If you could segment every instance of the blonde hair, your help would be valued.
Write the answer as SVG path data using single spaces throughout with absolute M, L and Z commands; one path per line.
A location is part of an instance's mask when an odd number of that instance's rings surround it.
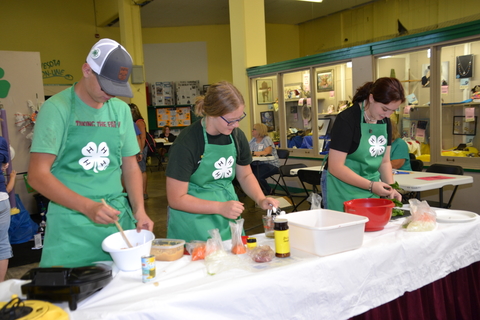
M 223 81 L 210 85 L 205 95 L 197 97 L 195 104 L 195 114 L 198 116 L 207 116 L 218 117 L 234 111 L 244 104 L 244 98 L 238 89 L 233 84 Z
M 264 137 L 268 135 L 268 129 L 266 125 L 262 123 L 255 123 L 253 127 L 257 132 L 260 135 L 258 136 Z
M 398 129 L 398 125 L 395 119 L 390 118 L 391 122 L 392 138 L 392 142 L 396 140 L 397 138 L 401 138 L 401 137 L 400 133 Z

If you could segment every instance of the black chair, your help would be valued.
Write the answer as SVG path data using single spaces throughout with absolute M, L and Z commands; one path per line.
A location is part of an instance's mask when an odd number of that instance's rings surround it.
M 425 170 L 427 172 L 438 173 L 458 175 L 463 175 L 464 171 L 461 166 L 444 164 L 433 164 Z M 453 190 L 448 203 L 443 203 L 443 186 L 439 190 L 439 202 L 431 201 L 427 201 L 430 206 L 436 207 L 447 208 L 447 209 L 451 207 L 452 201 L 459 186 L 454 186 Z
M 411 165 L 412 171 L 422 171 L 424 166 L 423 161 L 422 161 L 418 159 L 409 160 Z
M 289 172 L 293 169 L 295 169 L 304 168 L 308 166 L 302 163 L 298 163 L 300 164 L 281 165 L 279 169 L 280 173 L 280 178 L 281 182 L 279 185 L 285 192 L 286 196 L 288 196 L 291 201 L 291 202 L 295 209 L 295 203 L 293 199 L 294 195 L 291 194 L 285 181 L 286 176 L 287 177 L 294 177 L 297 175 L 293 175 Z
M 279 166 L 286 165 L 289 157 L 289 153 L 290 153 L 288 149 L 277 149 L 277 152 L 278 158 L 284 160 L 283 164 L 279 164 L 281 165 Z M 275 186 L 272 190 L 272 194 L 274 195 L 276 190 L 279 185 L 281 180 L 279 174 L 277 178 L 276 175 L 278 174 L 275 174 L 269 177 L 270 178 L 275 182 Z
M 415 160 L 416 158 L 415 154 L 411 153 L 409 153 L 409 156 L 410 160 Z
M 307 200 L 310 195 L 304 183 L 312 185 L 313 193 L 316 193 L 321 195 L 320 188 L 317 188 L 317 186 L 320 186 L 320 181 L 322 173 L 322 171 L 302 170 L 298 170 L 297 175 L 302 185 L 305 192 L 305 197 L 294 207 L 294 211 L 296 211 L 300 205 L 301 204 L 305 201 Z
M 163 170 L 165 171 L 165 168 L 162 162 L 162 157 L 160 153 L 160 149 L 163 147 L 163 143 L 157 143 L 155 151 L 153 154 L 154 155 L 149 155 L 149 157 L 157 159 L 157 167 L 158 171 Z M 150 168 L 150 172 L 152 172 L 153 163 L 148 167 Z

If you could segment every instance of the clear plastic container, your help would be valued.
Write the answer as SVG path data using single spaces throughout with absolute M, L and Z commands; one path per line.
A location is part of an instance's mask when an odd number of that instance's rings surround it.
M 151 254 L 154 255 L 157 261 L 172 261 L 180 259 L 184 255 L 184 250 L 185 240 L 175 239 L 154 239 L 152 243 Z

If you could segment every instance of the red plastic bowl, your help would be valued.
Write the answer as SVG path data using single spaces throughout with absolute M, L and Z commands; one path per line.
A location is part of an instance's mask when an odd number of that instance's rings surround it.
M 365 226 L 365 231 L 378 231 L 383 229 L 390 219 L 392 214 L 392 210 L 395 205 L 392 201 L 388 199 L 374 198 L 365 198 L 361 199 L 355 199 L 344 202 L 344 212 L 364 216 L 369 219 Z

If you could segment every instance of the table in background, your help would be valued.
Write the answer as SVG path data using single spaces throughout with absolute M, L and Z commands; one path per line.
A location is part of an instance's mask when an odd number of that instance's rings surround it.
M 154 139 L 156 143 L 160 143 L 164 145 L 162 146 L 170 146 L 174 143 L 173 142 L 169 142 L 169 141 L 163 138 L 156 138 Z
M 473 177 L 465 175 L 455 175 L 427 172 L 411 171 L 395 170 L 399 173 L 394 175 L 394 179 L 404 191 L 415 192 L 439 189 L 439 191 L 441 202 L 443 202 L 443 187 L 449 185 L 457 186 L 458 185 L 464 185 L 473 183 Z M 293 175 L 296 175 L 299 170 L 323 171 L 323 166 L 313 166 L 299 169 L 293 169 L 289 172 Z
M 460 292 L 446 287 L 427 298 L 436 300 L 401 305 L 399 309 L 404 318 L 431 311 L 431 317 L 416 319 L 434 319 L 441 312 L 458 313 L 458 309 L 470 308 L 470 313 L 480 313 L 480 297 L 478 293 L 480 250 L 480 217 L 465 223 L 439 223 L 436 230 L 428 232 L 406 232 L 401 227 L 402 219 L 389 222 L 383 231 L 365 233 L 363 245 L 358 249 L 323 257 L 315 256 L 292 248 L 290 258 L 281 259 L 277 258 L 266 264 L 255 264 L 253 269 L 239 267 L 211 276 L 207 275 L 204 261 L 190 261 L 189 255 L 172 262 L 156 262 L 157 279 L 150 283 L 142 283 L 141 271 L 115 273 L 112 281 L 103 289 L 79 303 L 78 309 L 70 314 L 71 320 L 100 318 L 111 319 L 185 319 L 193 317 L 197 319 L 332 319 L 336 320 L 371 314 L 408 294 L 419 292 L 425 286 L 465 270 L 474 278 L 462 283 L 463 288 Z M 0 301 L 9 301 L 11 294 L 20 294 L 21 280 L 9 280 L 0 284 Z M 273 245 L 273 241 L 258 234 L 258 242 Z M 399 319 L 398 313 L 390 313 L 377 319 Z M 446 316 L 440 319 L 453 319 Z M 437 301 L 441 296 L 443 303 Z M 452 287 L 460 287 L 454 283 Z

